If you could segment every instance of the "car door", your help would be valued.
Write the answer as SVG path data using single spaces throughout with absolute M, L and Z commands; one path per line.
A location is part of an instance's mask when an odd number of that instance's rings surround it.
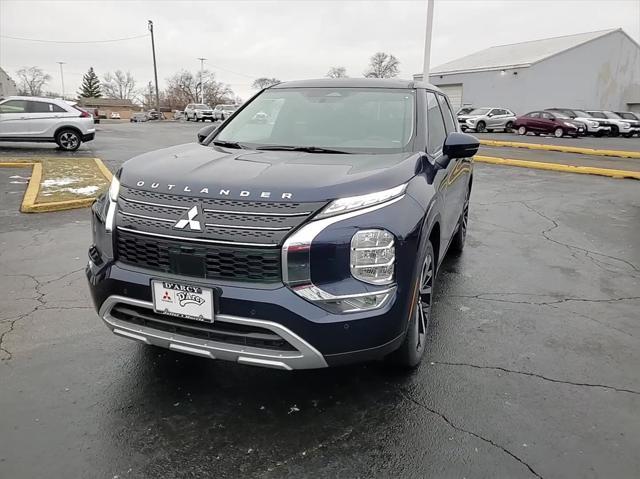
M 451 161 L 451 163 L 455 163 L 447 179 L 448 184 L 447 195 L 449 200 L 447 203 L 447 208 L 451 208 L 451 220 L 453 223 L 453 235 L 467 198 L 469 181 L 472 167 L 472 158 L 460 158 Z M 457 130 L 453 112 L 447 99 L 444 95 L 437 94 L 438 101 L 444 121 L 447 135 Z
M 526 128 L 531 131 L 538 132 L 542 130 L 543 126 L 540 114 L 540 112 L 530 112 L 526 117 Z
M 10 99 L 0 103 L 0 137 L 24 137 L 29 135 L 29 130 L 27 106 L 28 101 L 19 99 Z
M 541 112 L 540 116 L 541 128 L 540 132 L 548 133 L 552 133 L 556 129 L 557 125 L 556 121 L 555 116 L 548 112 Z
M 459 162 L 455 159 L 450 161 L 447 167 L 443 172 L 444 174 L 443 178 L 439 183 L 438 187 L 442 202 L 441 225 L 441 241 L 444 246 L 448 245 L 454 230 L 457 223 L 458 199 L 452 185 L 453 173 Z M 443 149 L 447 134 L 443 116 L 435 93 L 430 91 L 426 91 L 427 121 L 427 152 L 429 156 L 434 162 L 443 157 Z
M 72 114 L 61 107 L 53 103 L 44 101 L 28 101 L 27 106 L 29 114 L 29 129 L 32 136 L 46 138 L 53 137 L 56 125 L 60 123 L 62 119 L 68 116 L 72 116 Z
M 488 127 L 495 128 L 497 128 L 501 126 L 501 110 L 496 108 L 493 108 L 488 114 Z

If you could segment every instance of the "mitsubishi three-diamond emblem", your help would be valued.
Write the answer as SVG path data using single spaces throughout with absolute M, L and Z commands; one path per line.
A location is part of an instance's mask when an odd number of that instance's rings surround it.
M 178 221 L 174 226 L 175 229 L 188 229 L 194 231 L 202 231 L 201 224 L 197 218 L 199 214 L 199 210 L 198 205 L 195 205 L 181 216 L 181 217 Z

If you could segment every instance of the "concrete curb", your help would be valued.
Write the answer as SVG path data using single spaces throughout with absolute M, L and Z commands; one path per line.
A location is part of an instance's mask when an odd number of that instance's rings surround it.
M 96 197 L 83 198 L 53 202 L 41 203 L 36 203 L 42 180 L 43 164 L 31 158 L 22 162 L 11 161 L 7 162 L 0 162 L 0 167 L 32 167 L 31 179 L 28 184 L 21 204 L 20 211 L 24 213 L 35 213 L 59 211 L 87 207 L 92 205 Z M 98 169 L 107 180 L 111 181 L 113 175 L 110 171 L 99 158 L 93 158 Z
M 475 156 L 474 160 L 481 163 L 487 163 L 499 165 L 503 165 L 562 172 L 594 175 L 605 176 L 613 178 L 628 178 L 640 180 L 640 172 L 620 170 L 580 166 L 521 160 L 482 156 Z
M 497 140 L 492 140 L 480 139 L 480 145 L 502 147 L 521 148 L 537 150 L 553 151 L 588 155 L 595 156 L 603 156 L 640 159 L 640 151 L 605 150 L 557 145 L 538 144 L 534 143 L 516 142 Z

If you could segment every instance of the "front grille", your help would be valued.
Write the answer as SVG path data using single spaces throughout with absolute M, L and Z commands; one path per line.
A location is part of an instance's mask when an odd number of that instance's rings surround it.
M 120 194 L 116 218 L 116 257 L 124 263 L 164 272 L 196 277 L 231 280 L 273 283 L 281 280 L 280 247 L 287 236 L 327 203 L 323 202 L 307 203 L 203 198 L 134 189 L 122 186 Z M 194 206 L 198 206 L 197 220 L 202 231 L 195 231 L 188 228 L 175 228 L 176 223 Z M 181 262 L 191 265 L 182 269 Z M 195 257 L 192 261 L 184 255 Z
M 271 248 L 243 248 L 218 245 L 211 245 L 187 243 L 180 241 L 149 237 L 123 231 L 119 231 L 116 240 L 118 258 L 121 262 L 163 272 L 181 274 L 189 276 L 217 279 L 271 283 L 280 281 L 281 271 L 280 250 Z M 178 253 L 192 255 L 201 259 L 204 263 L 203 274 L 186 272 L 176 269 L 176 264 L 172 262 L 172 254 Z
M 271 330 L 255 326 L 243 325 L 216 319 L 211 323 L 202 322 L 165 315 L 145 308 L 124 304 L 117 304 L 112 309 L 110 314 L 115 318 L 128 323 L 200 339 L 244 346 L 281 351 L 297 351 L 292 345 Z

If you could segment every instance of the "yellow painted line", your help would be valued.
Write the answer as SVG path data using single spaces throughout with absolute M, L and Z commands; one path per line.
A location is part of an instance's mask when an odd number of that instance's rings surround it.
M 554 151 L 589 155 L 596 156 L 605 156 L 640 159 L 640 151 L 607 150 L 567 146 L 561 145 L 553 145 L 532 143 L 482 139 L 479 140 L 481 145 L 503 147 L 522 148 L 536 150 Z
M 491 164 L 513 166 L 536 169 L 564 172 L 605 176 L 615 178 L 630 178 L 640 180 L 640 171 L 631 171 L 590 167 L 541 162 L 502 158 L 483 156 L 475 156 L 474 160 L 478 162 Z
M 98 168 L 107 179 L 107 180 L 111 181 L 113 176 L 111 172 L 102 161 L 98 158 L 94 158 L 94 160 Z
M 40 187 L 42 176 L 42 167 L 41 163 L 34 163 L 31 175 L 31 177 L 24 195 L 20 210 L 25 213 L 34 212 L 37 197 Z

